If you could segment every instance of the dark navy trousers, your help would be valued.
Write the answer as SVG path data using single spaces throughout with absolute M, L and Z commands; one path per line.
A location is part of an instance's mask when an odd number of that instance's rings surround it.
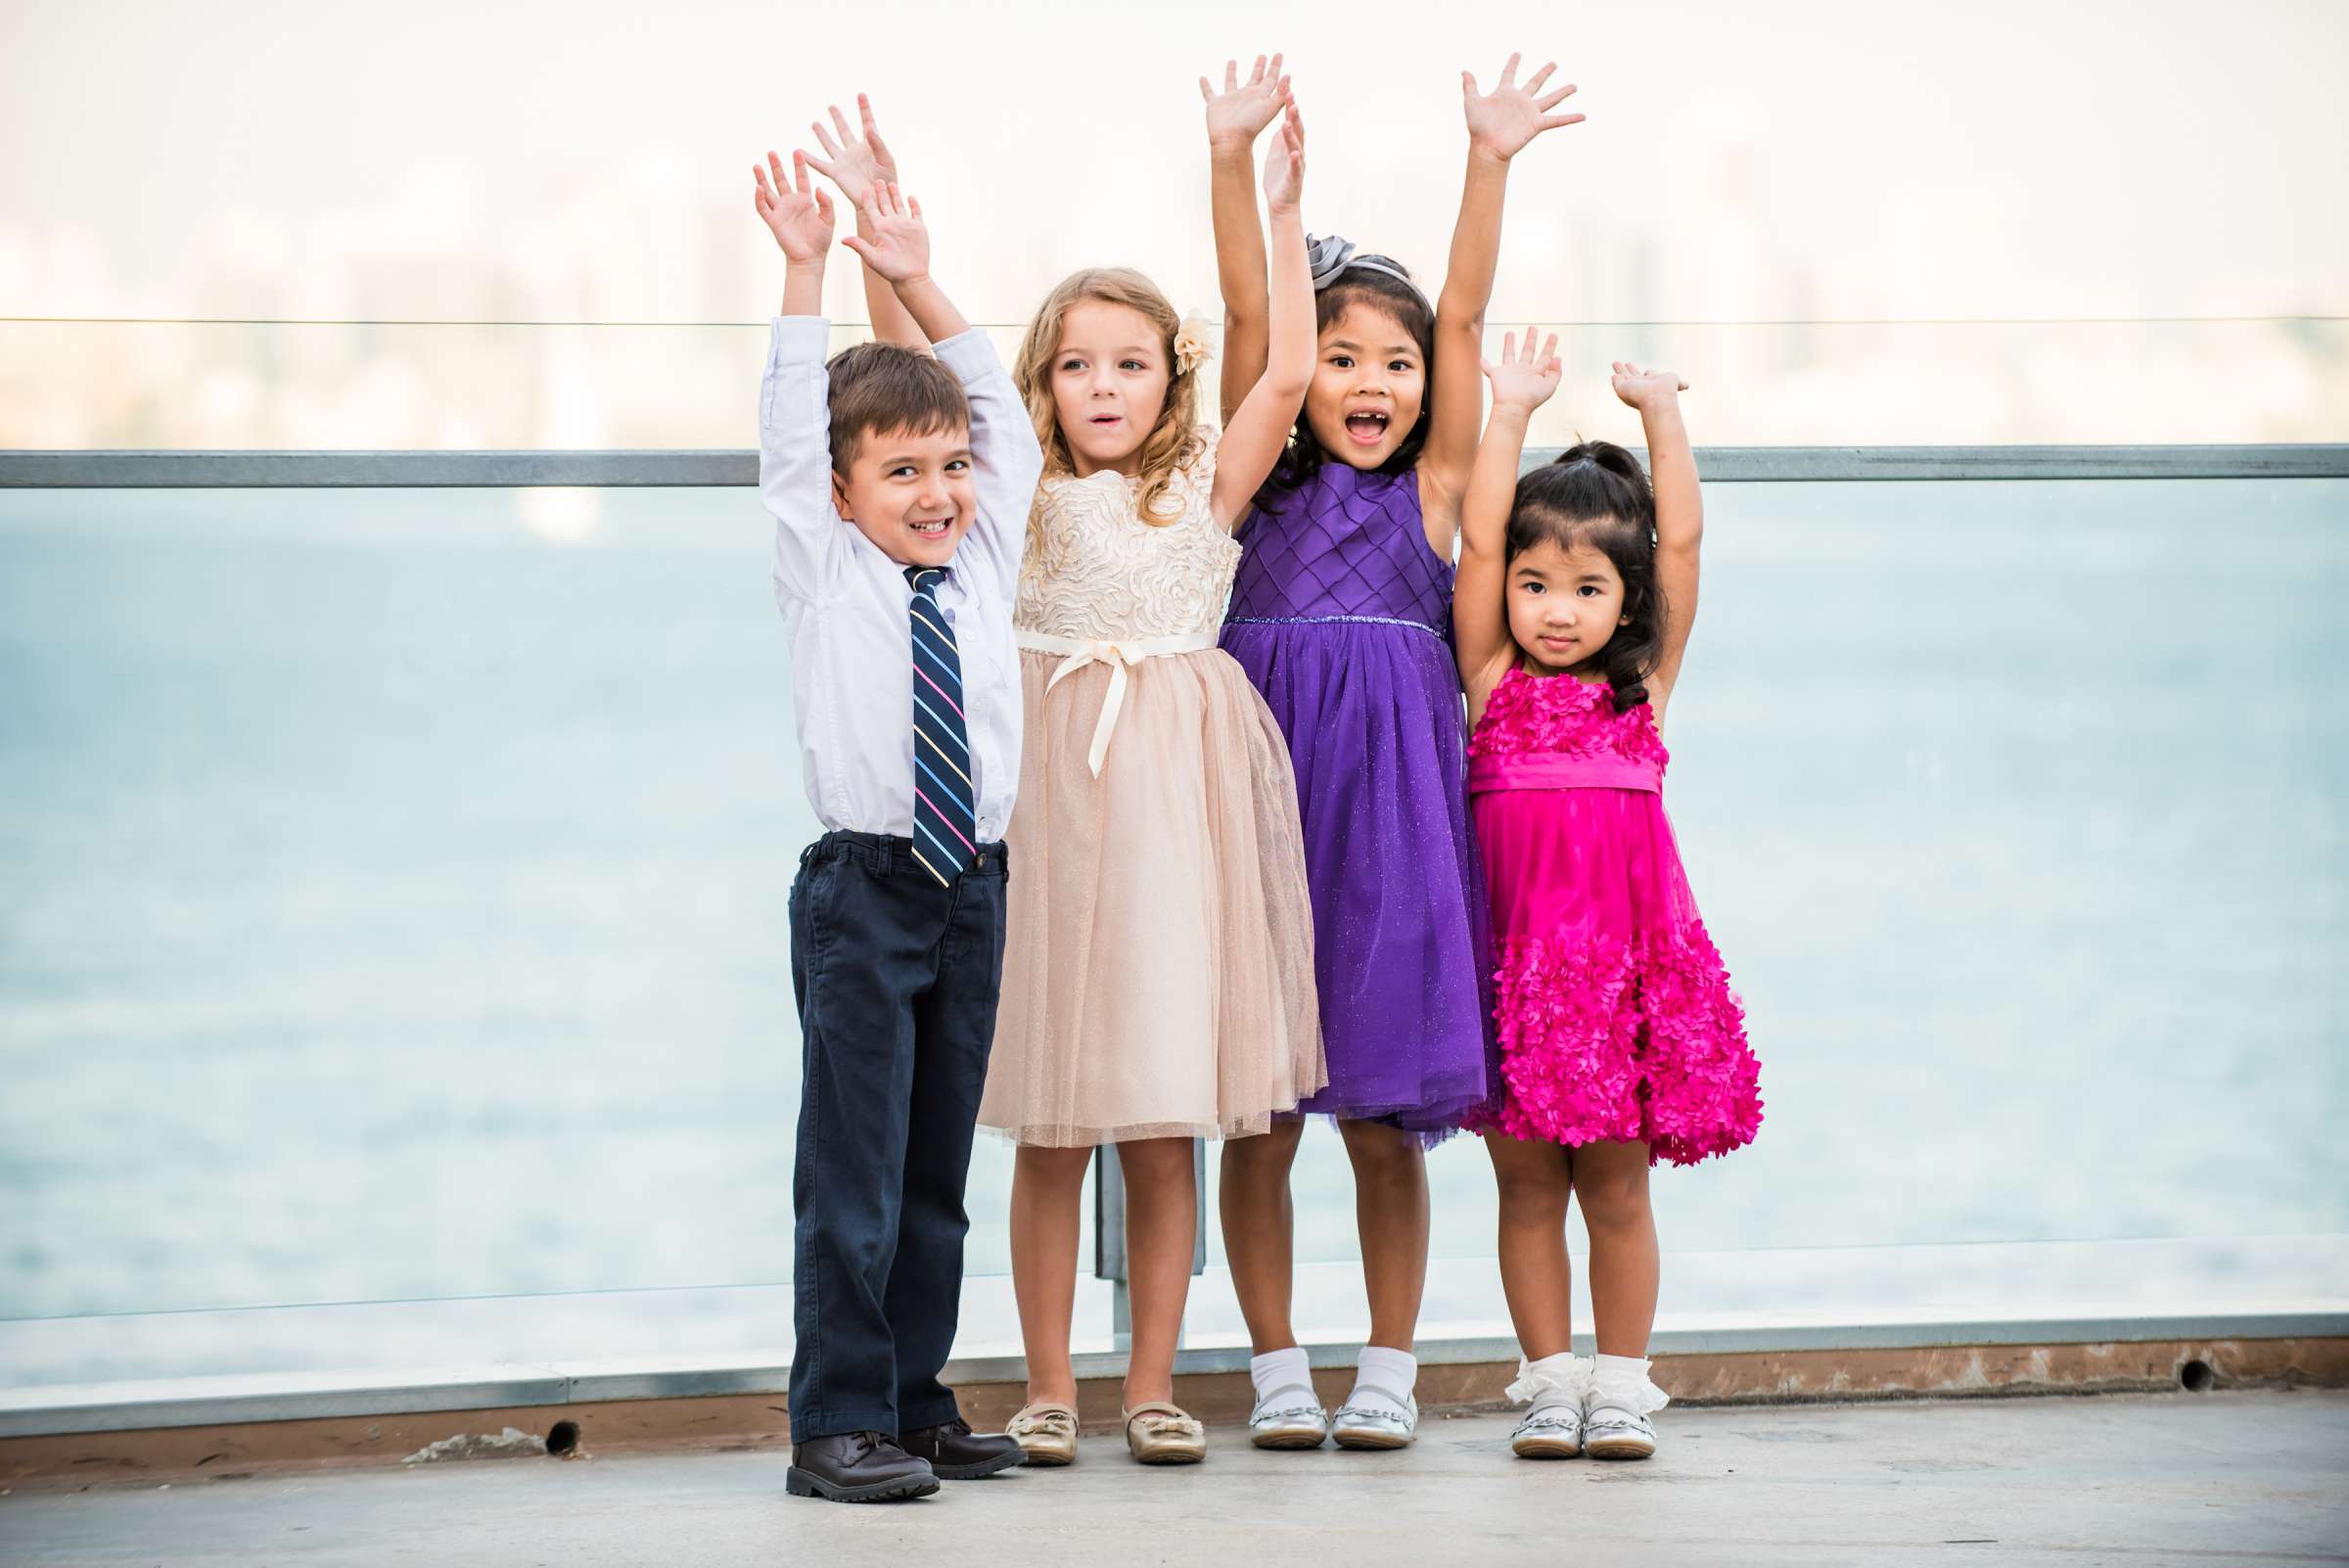
M 914 856 L 907 839 L 835 830 L 806 850 L 790 898 L 792 963 L 804 1041 L 803 1087 L 795 1169 L 795 1348 L 789 1399 L 793 1442 L 866 1429 L 891 1435 L 956 1419 L 956 1400 L 938 1378 L 954 1343 L 966 1230 L 965 1183 L 996 1012 L 1006 925 L 1007 863 L 1001 844 L 982 844 L 974 862 L 945 887 Z

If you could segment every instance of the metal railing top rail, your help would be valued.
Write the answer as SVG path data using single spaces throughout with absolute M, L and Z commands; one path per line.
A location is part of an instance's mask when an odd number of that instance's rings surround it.
M 757 484 L 758 453 L 749 449 L 218 450 L 0 450 L 0 488 L 346 488 L 584 486 L 748 486 Z M 1696 453 L 1704 478 L 1719 483 L 2282 479 L 2349 479 L 2349 443 L 2175 445 L 1710 446 Z M 1560 447 L 1528 448 L 1528 467 L 1553 459 Z
M 790 1385 L 788 1361 L 717 1355 L 663 1360 L 507 1362 L 409 1370 L 234 1374 L 0 1390 L 0 1440 L 279 1420 L 383 1416 L 462 1409 L 512 1408 L 725 1395 L 783 1396 Z M 1657 1357 L 1872 1351 L 2187 1341 L 2338 1338 L 2349 1333 L 2349 1314 L 2326 1305 L 2296 1304 L 2269 1310 L 2206 1311 L 1956 1321 L 1892 1320 L 1853 1324 L 1780 1324 L 1656 1331 L 1648 1348 Z M 1415 1353 L 1421 1366 L 1511 1364 L 1521 1353 L 1515 1338 L 1422 1338 Z M 956 1356 L 941 1373 L 948 1385 L 1025 1381 L 1026 1362 L 1015 1355 Z M 1177 1376 L 1245 1372 L 1251 1349 L 1244 1343 L 1178 1350 L 1173 1368 Z M 1114 1380 L 1127 1370 L 1124 1352 L 1080 1351 L 1071 1365 L 1079 1380 Z M 1352 1338 L 1304 1346 L 1315 1367 L 1353 1367 L 1361 1342 Z M 1575 1350 L 1589 1355 L 1595 1345 L 1586 1328 L 1572 1337 Z

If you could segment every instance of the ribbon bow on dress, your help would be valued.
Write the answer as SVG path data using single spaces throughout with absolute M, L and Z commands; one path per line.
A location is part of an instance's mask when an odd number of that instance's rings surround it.
M 1109 686 L 1087 753 L 1088 767 L 1095 778 L 1100 774 L 1128 685 L 1128 668 L 1148 658 L 1172 654 L 1207 651 L 1217 646 L 1217 633 L 1209 632 L 1137 639 L 1075 639 L 1021 633 L 1023 645 L 1066 655 L 1047 682 L 1047 692 L 1077 670 L 1097 663 L 1107 665 L 1111 672 Z

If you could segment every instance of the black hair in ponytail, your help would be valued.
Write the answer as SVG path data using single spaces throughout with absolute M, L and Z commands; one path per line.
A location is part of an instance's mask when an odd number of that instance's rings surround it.
M 1644 680 L 1653 672 L 1661 655 L 1664 608 L 1656 572 L 1655 504 L 1649 478 L 1630 450 L 1608 441 L 1584 441 L 1566 449 L 1558 458 L 1524 475 L 1518 482 L 1506 535 L 1506 560 L 1547 540 L 1566 550 L 1585 545 L 1604 553 L 1624 582 L 1626 623 L 1617 628 L 1599 654 L 1600 670 L 1612 689 L 1615 711 L 1626 712 L 1648 700 Z

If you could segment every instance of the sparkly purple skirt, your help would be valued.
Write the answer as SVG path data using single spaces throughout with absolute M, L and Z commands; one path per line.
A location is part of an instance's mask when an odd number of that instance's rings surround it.
M 1497 1078 L 1497 1051 L 1491 1023 L 1489 915 L 1465 790 L 1465 719 L 1455 668 L 1446 641 L 1415 623 L 1326 620 L 1230 623 L 1221 640 L 1256 685 L 1285 733 L 1295 767 L 1314 925 L 1316 974 L 1329 1084 L 1299 1112 L 1390 1122 L 1435 1140 L 1487 1100 Z

